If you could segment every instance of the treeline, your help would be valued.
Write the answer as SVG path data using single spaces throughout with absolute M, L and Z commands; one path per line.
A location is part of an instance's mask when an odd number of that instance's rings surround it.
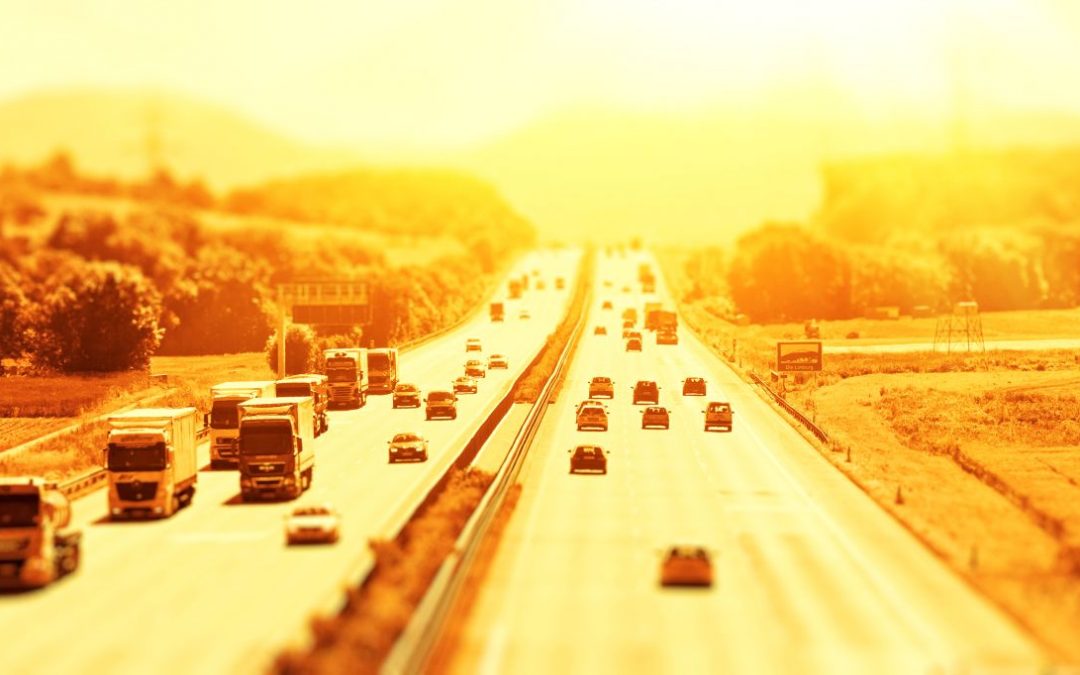
M 741 236 L 732 250 L 698 250 L 687 262 L 687 271 L 695 282 L 689 293 L 704 297 L 719 295 L 731 298 L 730 314 L 744 314 L 759 322 L 849 318 L 865 315 L 878 306 L 896 306 L 905 314 L 921 304 L 942 312 L 957 301 L 976 300 L 984 311 L 1072 307 L 1080 305 L 1080 151 L 1055 153 L 1017 152 L 948 158 L 893 158 L 839 165 L 826 169 L 826 196 L 822 209 L 811 224 L 769 223 Z
M 518 241 L 523 223 L 491 192 L 485 198 L 467 196 L 459 203 L 436 189 L 429 200 L 423 183 L 408 182 L 416 204 L 440 204 L 409 223 L 409 235 L 425 233 L 423 222 L 434 237 L 446 233 L 446 223 L 465 223 L 474 218 L 485 242 L 425 264 L 392 264 L 347 226 L 325 225 L 314 235 L 301 226 L 266 228 L 207 225 L 195 210 L 157 203 L 134 209 L 64 211 L 51 216 L 21 173 L 12 183 L 0 182 L 0 204 L 18 204 L 20 219 L 0 209 L 0 220 L 22 225 L 0 239 L 0 368 L 4 359 L 33 368 L 71 372 L 145 368 L 152 354 L 211 354 L 262 350 L 273 337 L 276 282 L 295 277 L 347 277 L 367 280 L 371 286 L 373 323 L 349 339 L 380 345 L 394 344 L 428 333 L 457 320 L 479 301 L 491 282 L 497 259 L 480 260 L 478 250 L 501 255 L 531 238 L 531 229 Z M 354 327 L 343 326 L 329 331 L 352 332 Z

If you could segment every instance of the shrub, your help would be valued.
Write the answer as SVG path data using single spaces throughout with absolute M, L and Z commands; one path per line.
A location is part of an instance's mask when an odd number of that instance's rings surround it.
M 160 297 L 153 285 L 136 269 L 113 263 L 90 262 L 70 266 L 59 274 L 32 321 L 32 326 L 36 334 L 31 353 L 36 365 L 68 372 L 129 370 L 145 368 L 161 339 L 158 319 L 161 309 Z
M 319 349 L 314 331 L 306 325 L 290 324 L 287 329 L 286 338 L 286 360 L 285 369 L 287 375 L 311 372 L 317 368 L 319 357 Z M 276 330 L 267 341 L 265 348 L 268 365 L 272 371 L 277 372 L 278 362 L 278 334 Z

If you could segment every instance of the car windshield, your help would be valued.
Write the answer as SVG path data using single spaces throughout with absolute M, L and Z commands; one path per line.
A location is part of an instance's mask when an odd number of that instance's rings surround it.
M 417 434 L 413 433 L 402 433 L 394 436 L 393 441 L 395 443 L 400 443 L 415 442 L 420 440 L 420 438 Z
M 7 494 L 0 497 L 0 528 L 11 528 L 36 526 L 38 518 L 40 499 L 37 493 L 31 494 Z
M 448 392 L 431 392 L 428 396 L 428 401 L 435 401 L 439 402 L 444 401 L 448 401 L 453 399 L 453 395 Z
M 666 411 L 666 409 L 658 407 L 649 407 L 646 411 L 650 414 L 664 414 Z
M 107 450 L 107 468 L 112 471 L 159 471 L 166 468 L 166 450 L 164 442 L 148 446 L 126 446 L 114 444 L 109 444 Z
M 606 377 L 593 377 L 593 383 L 598 384 L 606 384 L 610 383 L 610 378 Z
M 293 510 L 293 516 L 326 516 L 331 515 L 329 509 L 322 507 L 299 507 Z

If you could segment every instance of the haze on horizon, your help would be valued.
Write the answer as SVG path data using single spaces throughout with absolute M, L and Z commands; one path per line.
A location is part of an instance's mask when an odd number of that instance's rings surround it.
M 445 157 L 492 179 L 531 216 L 579 227 L 587 216 L 613 221 L 637 215 L 602 200 L 649 182 L 645 174 L 619 177 L 628 164 L 654 162 L 712 174 L 728 188 L 717 199 L 739 199 L 746 191 L 756 195 L 723 217 L 744 226 L 755 219 L 804 215 L 817 197 L 810 177 L 824 156 L 901 148 L 944 149 L 957 119 L 976 130 L 980 116 L 996 113 L 1051 112 L 1080 115 L 1080 51 L 1080 7 L 1068 0 L 759 0 L 412 0 L 390 3 L 314 0 L 302 5 L 244 0 L 169 3 L 134 0 L 3 2 L 4 25 L 0 29 L 0 102 L 45 89 L 151 88 L 215 102 L 282 133 L 309 143 L 353 149 L 370 157 Z M 683 199 L 698 203 L 710 187 L 682 188 L 681 181 L 701 178 L 661 171 L 668 192 L 654 194 L 652 208 Z M 727 167 L 693 156 L 698 124 L 737 142 L 731 153 L 718 141 L 697 148 L 701 154 L 731 154 Z M 576 212 L 552 210 L 551 193 L 578 185 L 577 200 L 587 192 L 600 201 Z M 597 149 L 596 131 L 611 115 L 625 116 Z M 791 179 L 773 193 L 762 177 L 790 174 Z M 570 159 L 586 177 L 558 176 Z M 613 178 L 592 185 L 590 175 L 610 169 Z M 498 145 L 522 132 L 527 138 L 508 149 Z M 785 130 L 772 134 L 772 118 L 787 120 Z M 642 129 L 658 119 L 667 130 Z M 627 146 L 640 139 L 647 152 Z

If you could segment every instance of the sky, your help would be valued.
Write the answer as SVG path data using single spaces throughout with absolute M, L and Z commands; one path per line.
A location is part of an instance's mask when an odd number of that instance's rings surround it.
M 687 111 L 751 103 L 788 88 L 827 89 L 851 108 L 868 117 L 907 114 L 948 116 L 962 106 L 1080 111 L 1080 4 L 1071 0 L 579 0 L 195 0 L 164 2 L 156 0 L 0 0 L 0 99 L 47 88 L 129 86 L 174 90 L 228 106 L 296 138 L 327 144 L 445 147 L 481 142 L 565 109 L 586 105 L 650 111 Z

